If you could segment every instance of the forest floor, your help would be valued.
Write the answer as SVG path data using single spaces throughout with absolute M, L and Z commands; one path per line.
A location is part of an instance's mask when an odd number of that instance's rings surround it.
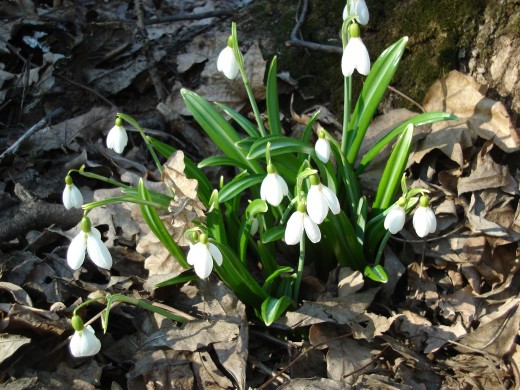
M 367 282 L 359 272 L 337 267 L 324 277 L 316 272 L 317 264 L 309 260 L 302 286 L 300 307 L 267 328 L 214 275 L 199 283 L 157 288 L 156 284 L 179 274 L 182 270 L 150 234 L 136 207 L 115 203 L 92 211 L 89 215 L 115 260 L 111 272 L 100 270 L 88 260 L 77 272 L 66 267 L 66 252 L 71 239 L 77 234 L 82 211 L 66 211 L 61 202 L 65 174 L 79 168 L 133 185 L 142 177 L 151 185 L 162 180 L 136 130 L 129 128 L 130 142 L 122 156 L 106 148 L 105 139 L 118 111 L 135 116 L 147 133 L 179 149 L 196 162 L 218 151 L 190 116 L 178 91 L 188 87 L 210 101 L 220 101 L 249 116 L 247 97 L 240 82 L 227 80 L 216 69 L 216 60 L 228 37 L 231 16 L 249 0 L 136 1 L 141 12 L 129 1 L 80 0 L 53 7 L 48 1 L 19 0 L 0 3 L 0 310 L 0 382 L 3 389 L 190 389 L 194 388 L 373 389 L 515 389 L 520 388 L 520 347 L 517 339 L 520 323 L 519 241 L 520 237 L 519 138 L 505 106 L 487 97 L 476 81 L 454 70 L 433 85 L 416 111 L 451 111 L 461 119 L 418 128 L 409 165 L 410 181 L 430 190 L 439 230 L 427 239 L 417 239 L 409 222 L 401 233 L 390 240 L 383 257 L 391 280 L 383 286 Z M 73 308 L 85 300 L 107 293 L 118 293 L 146 299 L 193 320 L 183 325 L 125 303 L 112 307 L 108 331 L 102 335 L 100 316 L 104 305 L 92 305 L 81 313 L 91 322 L 102 342 L 101 352 L 92 358 L 74 359 L 68 349 Z M 340 134 L 339 120 L 326 102 L 318 102 L 299 93 L 299 80 L 286 71 L 279 75 L 285 110 L 282 122 L 287 135 L 297 131 L 319 107 L 321 124 L 334 134 Z M 268 59 L 262 57 L 262 39 L 249 34 L 242 44 L 254 94 L 260 102 L 265 98 L 264 73 Z M 367 133 L 366 145 L 417 112 L 382 107 Z M 89 178 L 72 175 L 87 202 L 120 195 L 119 189 Z M 386 150 L 360 180 L 368 197 L 373 193 L 390 150 Z M 291 94 L 296 96 L 298 112 L 288 110 Z M 215 181 L 230 170 L 209 170 Z

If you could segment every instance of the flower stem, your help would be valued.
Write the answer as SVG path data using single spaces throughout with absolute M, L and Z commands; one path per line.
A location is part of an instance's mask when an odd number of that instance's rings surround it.
M 237 31 L 235 21 L 232 24 L 232 34 L 233 48 L 234 54 L 238 64 L 244 86 L 248 95 L 248 97 L 256 119 L 260 133 L 262 137 L 266 136 L 266 132 L 254 95 L 246 74 L 243 56 L 239 49 Z
M 160 162 L 154 149 L 152 144 L 145 134 L 143 129 L 135 119 L 129 115 L 121 113 L 116 114 L 122 119 L 126 121 L 132 125 L 138 130 L 146 145 L 152 157 L 159 172 L 162 174 L 163 172 L 162 164 Z
M 305 237 L 302 237 L 300 243 L 300 252 L 298 262 L 298 267 L 296 273 L 296 279 L 294 284 L 293 293 L 293 298 L 294 302 L 298 302 L 299 290 L 303 273 L 305 254 Z
M 374 267 L 378 265 L 382 255 L 384 248 L 385 247 L 388 240 L 391 235 L 390 231 L 387 231 L 381 242 L 377 253 L 376 256 L 374 264 Z
M 85 165 L 81 166 L 79 170 L 74 169 L 69 171 L 69 175 L 72 172 L 76 172 L 85 177 L 87 177 L 91 178 L 111 184 L 117 187 L 124 188 L 131 188 L 130 186 L 125 184 L 108 178 L 100 175 L 89 172 L 84 172 L 85 166 L 83 166 Z
M 343 155 L 347 155 L 347 149 L 350 142 L 351 134 L 352 132 L 349 128 L 350 119 L 351 115 L 351 107 L 352 81 L 351 77 L 344 77 L 344 107 L 342 139 L 341 148 Z
M 86 211 L 88 211 L 96 207 L 102 206 L 113 203 L 122 202 L 128 202 L 138 204 L 142 204 L 150 206 L 167 211 L 168 207 L 155 202 L 140 199 L 129 196 L 119 196 L 121 197 L 116 197 L 105 199 L 98 201 L 85 204 L 81 207 Z

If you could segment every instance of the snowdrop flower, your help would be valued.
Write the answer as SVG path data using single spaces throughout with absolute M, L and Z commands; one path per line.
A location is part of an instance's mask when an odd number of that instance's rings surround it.
M 389 233 L 395 234 L 399 232 L 403 227 L 405 223 L 406 213 L 405 209 L 406 201 L 405 197 L 401 197 L 395 205 L 391 207 L 388 213 L 385 218 L 384 225 L 385 229 L 391 232 Z
M 121 154 L 127 144 L 128 140 L 128 136 L 125 129 L 122 125 L 122 119 L 118 116 L 115 121 L 115 125 L 109 132 L 107 136 L 106 143 L 108 148 L 112 149 L 119 154 Z
M 317 224 L 321 224 L 327 216 L 329 209 L 331 210 L 333 214 L 338 214 L 341 209 L 337 196 L 332 190 L 320 183 L 320 178 L 316 175 L 311 175 L 310 178 L 311 185 L 307 195 L 307 212 L 311 220 Z
M 315 152 L 319 160 L 323 162 L 323 163 L 327 163 L 329 161 L 330 157 L 331 149 L 330 144 L 328 139 L 326 139 L 326 136 L 324 131 L 320 131 L 318 135 L 318 139 L 316 143 L 315 144 Z
M 345 77 L 350 77 L 355 69 L 361 74 L 368 75 L 370 68 L 370 60 L 368 52 L 360 37 L 360 31 L 358 23 L 352 23 L 349 27 L 351 37 L 346 46 L 343 53 L 341 62 L 342 72 Z
M 225 75 L 229 79 L 235 79 L 239 71 L 239 65 L 235 57 L 233 48 L 232 47 L 232 37 L 230 36 L 228 40 L 228 46 L 222 50 L 219 55 L 217 61 L 217 70 Z
M 431 233 L 435 232 L 437 225 L 436 218 L 434 213 L 429 205 L 429 198 L 425 195 L 421 195 L 419 202 L 419 206 L 416 210 L 414 214 L 413 221 L 413 225 L 416 232 L 418 236 L 422 238 Z
M 299 243 L 302 239 L 304 230 L 311 242 L 316 243 L 321 240 L 321 233 L 317 224 L 311 220 L 305 211 L 305 203 L 299 202 L 296 211 L 292 214 L 287 223 L 285 233 L 285 240 L 287 245 L 294 245 Z
M 276 169 L 272 163 L 267 164 L 267 175 L 262 182 L 260 191 L 261 199 L 276 207 L 280 204 L 284 196 L 288 196 L 288 187 L 285 181 L 276 171 Z
M 222 264 L 223 258 L 219 249 L 213 244 L 208 242 L 208 238 L 206 234 L 202 233 L 200 236 L 199 242 L 191 246 L 187 256 L 187 262 L 194 267 L 196 274 L 202 279 L 208 278 L 213 268 L 213 259 L 220 267 Z
M 81 208 L 83 201 L 83 197 L 80 191 L 73 183 L 71 176 L 67 174 L 65 181 L 66 185 L 62 197 L 63 203 L 67 210 L 73 208 Z
M 357 15 L 357 20 L 360 24 L 365 25 L 368 23 L 369 19 L 369 13 L 365 0 L 351 0 L 350 7 L 350 13 L 347 15 L 353 15 L 353 14 Z M 346 19 L 344 15 L 344 20 Z M 345 16 L 345 12 L 344 10 L 344 14 Z
M 101 348 L 101 341 L 95 336 L 95 332 L 91 326 L 84 327 L 83 321 L 80 316 L 74 315 L 71 322 L 75 332 L 71 339 L 69 346 L 72 355 L 78 358 L 92 356 L 98 353 Z
M 84 261 L 85 257 L 85 252 L 87 252 L 90 258 L 99 268 L 110 269 L 112 265 L 112 258 L 110 253 L 102 241 L 100 232 L 95 228 L 91 227 L 91 223 L 89 217 L 83 217 L 81 224 L 81 231 L 72 241 L 67 252 L 67 262 L 70 268 L 76 270 L 80 268 Z

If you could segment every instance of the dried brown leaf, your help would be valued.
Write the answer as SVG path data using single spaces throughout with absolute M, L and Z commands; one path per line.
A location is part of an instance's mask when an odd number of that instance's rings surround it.
M 11 356 L 20 348 L 24 345 L 30 343 L 32 339 L 19 335 L 2 333 L 0 336 L 0 363 L 7 359 Z
M 469 130 L 484 139 L 491 140 L 501 149 L 507 153 L 517 151 L 520 146 L 520 139 L 503 104 L 485 97 L 482 87 L 471 78 L 457 71 L 451 71 L 446 77 L 434 83 L 425 97 L 423 105 L 426 111 L 430 112 L 439 111 L 446 111 L 454 114 L 466 122 Z

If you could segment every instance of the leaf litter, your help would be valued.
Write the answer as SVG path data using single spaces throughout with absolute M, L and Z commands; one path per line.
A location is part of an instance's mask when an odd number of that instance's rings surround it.
M 213 279 L 156 289 L 156 284 L 183 272 L 145 226 L 135 205 L 112 204 L 89 214 L 115 259 L 113 276 L 88 264 L 74 273 L 65 266 L 66 249 L 76 230 L 49 224 L 44 228 L 28 225 L 24 235 L 0 243 L 2 358 L 1 363 L 3 388 L 180 388 L 287 388 L 381 388 L 385 389 L 442 388 L 514 388 L 520 381 L 518 334 L 520 323 L 518 265 L 518 246 L 520 230 L 519 173 L 512 162 L 519 152 L 519 138 L 504 105 L 487 97 L 485 89 L 466 75 L 453 71 L 433 85 L 422 103 L 426 111 L 449 111 L 461 119 L 417 128 L 409 169 L 411 182 L 430 189 L 439 219 L 439 236 L 419 241 L 407 224 L 400 237 L 395 237 L 383 255 L 391 282 L 379 288 L 364 281 L 361 274 L 345 268 L 332 271 L 327 282 L 308 274 L 308 300 L 266 329 L 225 286 Z M 59 204 L 65 172 L 85 164 L 89 170 L 130 183 L 144 176 L 148 187 L 162 192 L 175 187 L 176 197 L 162 217 L 174 238 L 182 238 L 184 229 L 204 217 L 205 211 L 195 195 L 196 184 L 185 177 L 181 151 L 166 162 L 163 179 L 147 161 L 146 151 L 138 145 L 122 157 L 104 149 L 104 139 L 119 105 L 165 135 L 175 129 L 186 129 L 175 137 L 195 161 L 215 153 L 190 121 L 177 91 L 186 85 L 211 100 L 223 102 L 247 114 L 246 97 L 241 89 L 214 70 L 218 53 L 226 38 L 226 23 L 215 18 L 160 23 L 160 19 L 185 10 L 174 4 L 156 10 L 154 2 L 144 2 L 158 19 L 147 24 L 153 55 L 168 85 L 168 98 L 158 102 L 147 74 L 149 68 L 141 40 L 127 40 L 137 30 L 125 19 L 134 12 L 125 1 L 93 8 L 88 4 L 42 9 L 41 4 L 27 0 L 0 5 L 1 12 L 13 18 L 0 26 L 0 106 L 11 111 L 12 130 L 2 142 L 11 143 L 55 106 L 65 107 L 67 113 L 36 133 L 10 158 L 2 162 L 0 196 L 2 222 L 10 220 L 9 209 L 28 201 L 14 188 L 16 183 L 32 196 L 48 203 Z M 166 318 L 123 305 L 114 306 L 108 333 L 102 336 L 103 350 L 93 359 L 73 360 L 67 352 L 67 337 L 72 334 L 69 319 L 74 306 L 102 292 L 120 293 L 151 299 L 194 320 L 179 326 Z M 264 79 L 265 62 L 259 37 L 250 37 L 244 56 L 258 100 L 265 98 Z M 407 109 L 390 110 L 374 120 L 363 148 L 369 148 L 371 136 L 417 114 Z M 88 178 L 78 178 L 78 184 L 89 200 L 121 195 L 120 190 L 106 188 Z M 295 134 L 311 117 L 294 112 L 287 116 Z M 363 185 L 369 192 L 378 174 L 377 161 L 364 175 Z M 338 119 L 325 107 L 327 114 L 318 125 L 333 129 Z M 203 12 L 211 2 L 194 1 L 184 6 L 195 12 Z M 56 21 L 72 18 L 86 30 Z M 89 309 L 89 317 L 95 316 L 103 307 Z M 20 20 L 20 10 L 34 15 Z M 76 19 L 78 13 L 89 16 L 90 21 Z M 383 163 L 390 148 L 377 157 Z M 54 20 L 42 17 L 51 10 Z

